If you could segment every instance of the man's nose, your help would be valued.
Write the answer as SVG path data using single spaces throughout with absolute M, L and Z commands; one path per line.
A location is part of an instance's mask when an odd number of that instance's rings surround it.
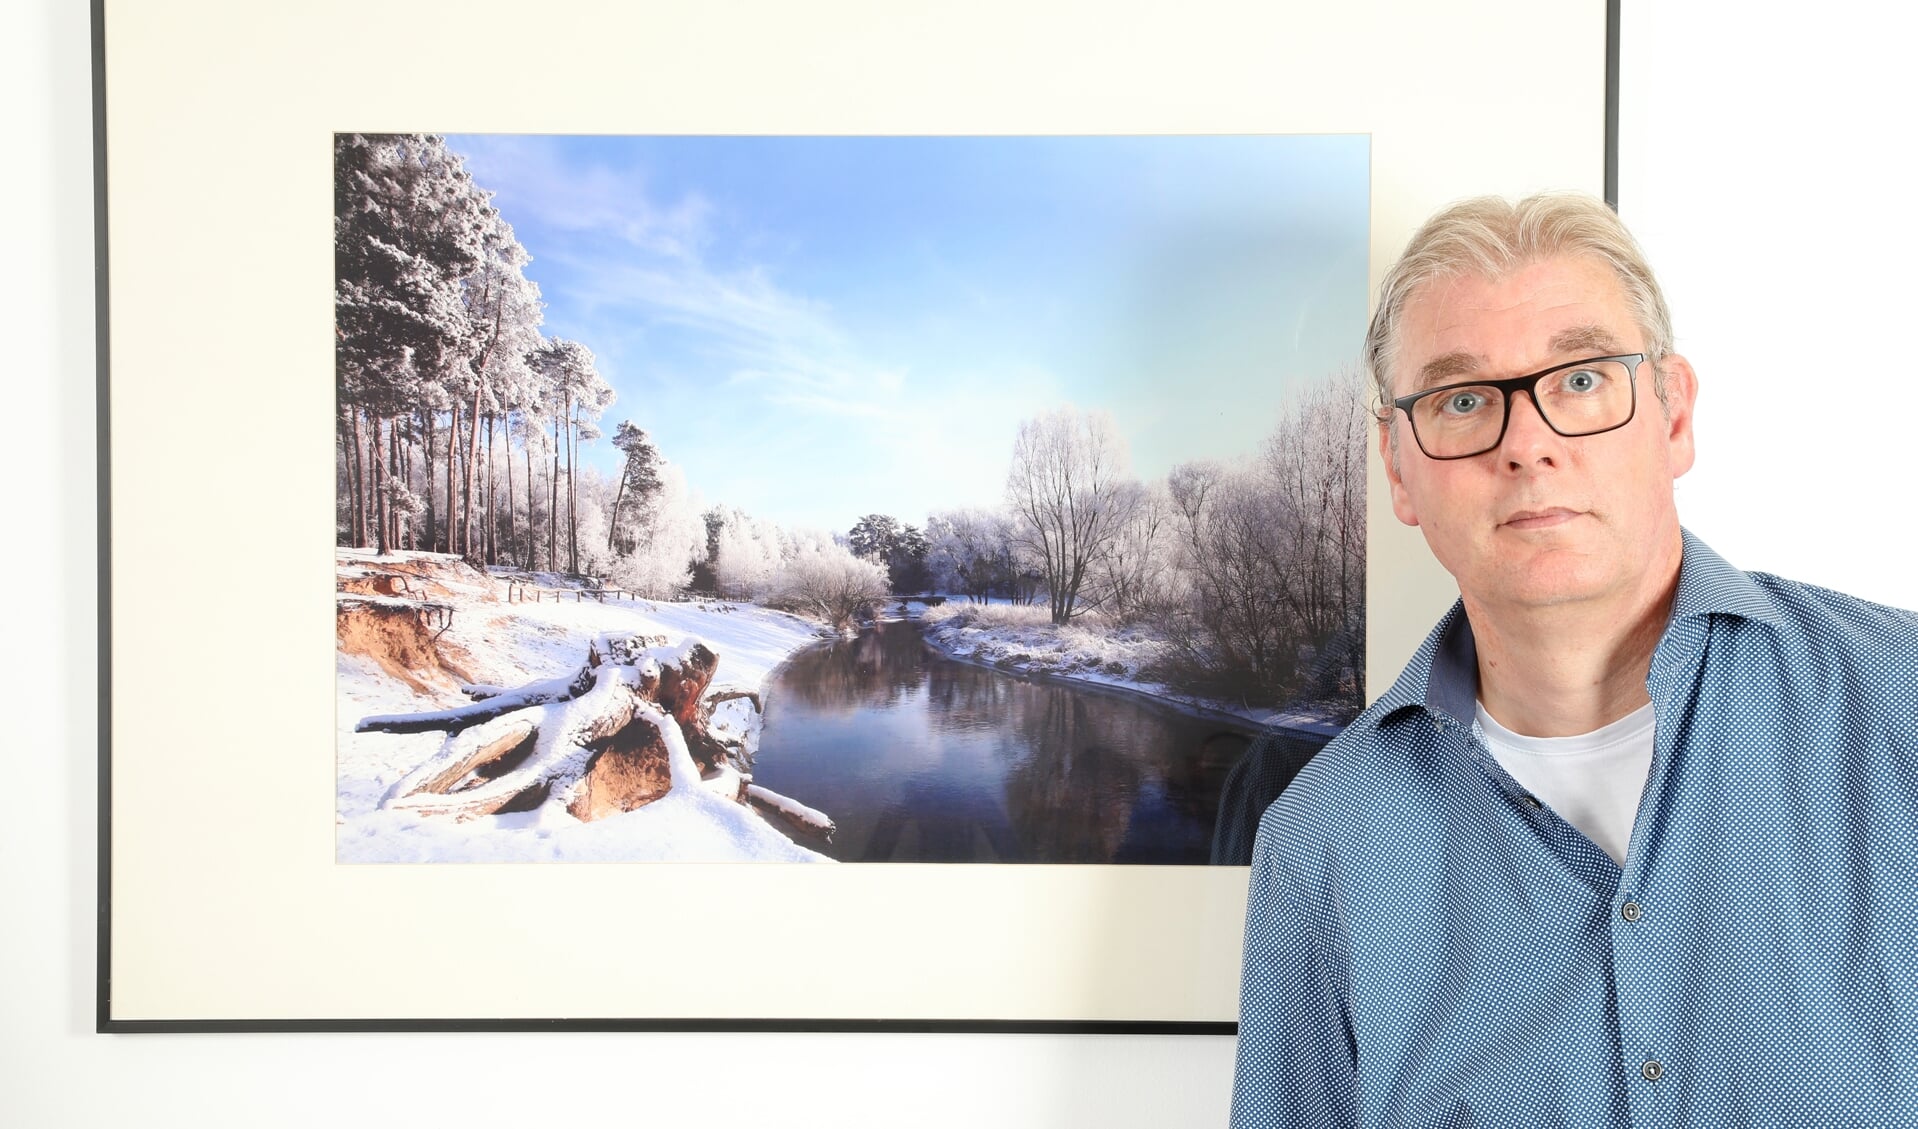
M 1499 448 L 1500 456 L 1510 469 L 1517 470 L 1539 465 L 1553 466 L 1563 450 L 1564 439 L 1547 424 L 1532 393 L 1527 390 L 1514 392 L 1505 434 Z

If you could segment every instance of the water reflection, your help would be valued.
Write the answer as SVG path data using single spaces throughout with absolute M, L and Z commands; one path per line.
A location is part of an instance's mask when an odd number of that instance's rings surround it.
M 890 623 L 796 657 L 769 688 L 765 731 L 753 770 L 760 783 L 829 813 L 840 829 L 827 852 L 844 861 L 963 861 L 1207 863 L 1222 784 L 1241 742 L 1216 739 L 1222 730 L 1244 729 L 1194 718 L 1138 700 L 1057 683 L 1029 682 L 938 656 L 925 647 L 915 624 Z

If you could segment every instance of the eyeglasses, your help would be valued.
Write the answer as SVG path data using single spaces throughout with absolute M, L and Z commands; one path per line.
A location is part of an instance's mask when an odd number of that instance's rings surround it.
M 1407 413 L 1419 449 L 1434 460 L 1465 459 L 1498 448 L 1509 425 L 1513 401 L 1521 390 L 1531 396 L 1540 418 L 1557 434 L 1567 437 L 1590 436 L 1623 427 L 1635 416 L 1635 374 L 1645 354 L 1631 354 L 1588 359 L 1556 366 L 1527 376 L 1440 386 L 1392 400 L 1392 406 Z

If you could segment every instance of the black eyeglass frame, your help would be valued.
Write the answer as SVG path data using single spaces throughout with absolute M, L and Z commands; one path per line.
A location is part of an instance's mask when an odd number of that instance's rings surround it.
M 1405 412 L 1416 443 L 1424 456 L 1439 462 L 1475 457 L 1497 449 L 1508 429 L 1513 405 L 1518 392 L 1523 391 L 1532 399 L 1538 416 L 1554 433 L 1569 439 L 1601 434 L 1627 426 L 1636 416 L 1636 375 L 1639 367 L 1648 358 L 1642 353 L 1587 358 L 1552 366 L 1529 375 L 1497 380 L 1480 379 L 1439 386 L 1392 400 L 1392 406 Z M 1557 427 L 1540 405 L 1535 391 L 1538 381 L 1550 375 L 1581 366 L 1609 361 L 1627 362 L 1631 391 L 1631 409 L 1623 421 L 1594 431 L 1566 432 Z M 1504 395 L 1504 412 L 1498 434 L 1491 444 L 1479 450 L 1459 455 L 1433 455 L 1424 447 L 1411 409 L 1416 402 L 1430 396 L 1458 390 L 1463 388 L 1495 388 Z

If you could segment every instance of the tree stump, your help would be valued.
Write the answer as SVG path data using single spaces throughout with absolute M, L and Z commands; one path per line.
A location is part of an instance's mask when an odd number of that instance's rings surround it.
M 357 731 L 410 732 L 443 731 L 448 734 L 437 753 L 394 784 L 382 801 L 382 807 L 463 818 L 557 806 L 584 822 L 640 807 L 678 788 L 701 788 L 701 766 L 691 750 L 697 746 L 713 769 L 725 748 L 706 733 L 701 701 L 717 667 L 718 655 L 697 639 L 667 647 L 661 637 L 609 633 L 594 637 L 582 667 L 571 677 L 538 681 L 508 690 L 474 686 L 472 705 L 419 714 L 370 716 L 358 723 Z

